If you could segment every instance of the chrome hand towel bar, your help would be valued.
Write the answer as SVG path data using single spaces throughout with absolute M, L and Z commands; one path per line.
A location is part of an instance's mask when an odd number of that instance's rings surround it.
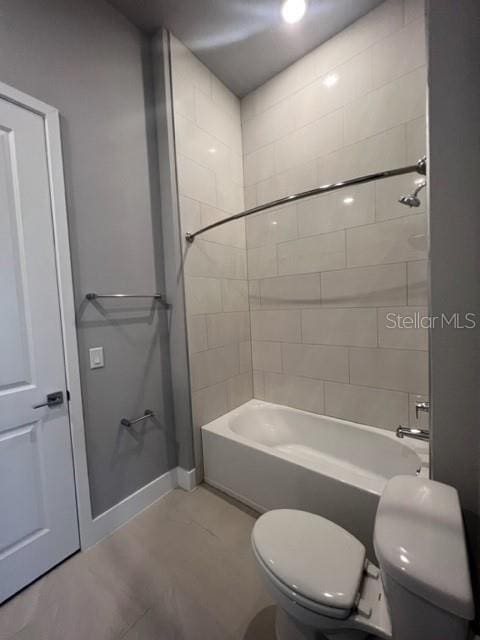
M 116 299 L 125 298 L 151 298 L 159 300 L 163 299 L 163 295 L 159 293 L 149 294 L 125 294 L 121 293 L 115 294 L 102 294 L 90 292 L 86 294 L 85 298 L 88 300 L 93 300 L 103 298 L 118 298 Z
M 121 420 L 121 424 L 126 427 L 130 427 L 135 424 L 155 416 L 155 414 L 152 410 L 146 409 L 143 416 L 131 420 L 127 418 L 122 418 Z
M 287 196 L 281 198 L 252 208 L 217 221 L 199 229 L 192 233 L 185 233 L 186 242 L 192 243 L 196 236 L 222 225 L 228 222 L 252 215 L 272 208 L 277 207 L 306 198 L 338 190 L 344 188 L 411 173 L 417 173 L 421 175 L 426 175 L 427 167 L 426 158 L 422 157 L 416 164 L 366 175 L 331 184 L 324 185 L 310 190 Z

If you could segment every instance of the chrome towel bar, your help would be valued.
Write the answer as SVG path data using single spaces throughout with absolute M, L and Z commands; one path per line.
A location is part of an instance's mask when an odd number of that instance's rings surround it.
M 155 416 L 155 414 L 152 410 L 146 409 L 143 416 L 131 420 L 127 418 L 122 418 L 121 420 L 121 424 L 126 427 L 130 427 L 135 424 Z
M 93 300 L 103 298 L 118 298 L 116 299 L 125 298 L 151 298 L 159 300 L 163 299 L 163 295 L 159 293 L 147 294 L 125 294 L 121 293 L 115 294 L 102 294 L 90 292 L 85 295 L 86 300 Z
M 411 173 L 418 173 L 422 175 L 426 175 L 427 167 L 426 158 L 422 157 L 416 164 L 366 175 L 335 183 L 325 185 L 299 193 L 290 195 L 252 208 L 217 221 L 199 229 L 192 233 L 185 233 L 186 242 L 192 243 L 196 236 L 222 225 L 228 222 L 252 215 L 269 209 L 290 203 L 306 198 L 338 190 L 344 188 Z

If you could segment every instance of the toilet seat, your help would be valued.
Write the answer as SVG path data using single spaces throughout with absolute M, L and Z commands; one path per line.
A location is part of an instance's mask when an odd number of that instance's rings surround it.
M 309 599 L 298 592 L 290 589 L 287 585 L 281 582 L 268 568 L 258 554 L 254 547 L 254 553 L 259 564 L 264 571 L 268 580 L 271 582 L 272 586 L 278 590 L 284 597 L 314 614 L 315 614 L 338 620 L 346 620 L 350 614 L 350 610 L 330 607 L 321 604 Z
M 320 516 L 298 510 L 282 509 L 266 513 L 257 520 L 252 533 L 252 544 L 256 556 L 267 577 L 284 596 L 313 613 L 339 620 L 347 619 L 356 605 L 365 566 L 365 547 L 352 535 L 337 525 Z

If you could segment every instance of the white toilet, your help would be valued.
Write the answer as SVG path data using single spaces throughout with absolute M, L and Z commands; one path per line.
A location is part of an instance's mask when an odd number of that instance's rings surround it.
M 339 640 L 358 640 L 368 637 L 401 640 L 464 640 L 468 634 L 468 621 L 475 617 L 461 511 L 456 489 L 443 484 L 414 476 L 397 476 L 388 482 L 380 500 L 375 522 L 374 543 L 381 570 L 366 559 L 364 546 L 348 532 L 322 517 L 301 511 L 287 509 L 269 511 L 257 520 L 252 533 L 253 549 L 270 593 L 277 605 L 276 630 L 278 640 L 318 640 L 324 638 Z

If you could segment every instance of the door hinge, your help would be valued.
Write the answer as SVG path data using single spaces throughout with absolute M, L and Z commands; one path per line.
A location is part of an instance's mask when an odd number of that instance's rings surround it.
M 67 401 L 70 401 L 71 397 L 70 391 L 67 388 L 66 393 L 66 397 Z

